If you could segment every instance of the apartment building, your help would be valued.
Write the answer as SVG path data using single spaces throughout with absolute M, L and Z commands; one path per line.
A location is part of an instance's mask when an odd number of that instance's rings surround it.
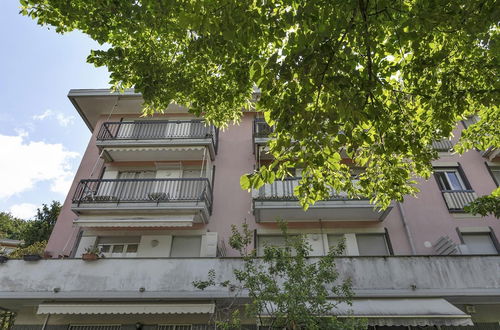
M 77 330 L 160 329 L 208 329 L 213 322 L 215 308 L 234 296 L 228 288 L 195 289 L 191 282 L 206 278 L 208 270 L 215 269 L 221 280 L 231 277 L 233 268 L 241 266 L 241 262 L 227 244 L 231 225 L 247 223 L 254 232 L 254 246 L 260 254 L 265 244 L 280 245 L 284 242 L 276 223 L 277 218 L 287 220 L 291 234 L 304 234 L 313 249 L 313 255 L 320 257 L 343 238 L 346 243 L 345 256 L 338 258 L 337 265 L 342 277 L 350 277 L 356 294 L 352 307 L 336 311 L 342 317 L 349 312 L 368 318 L 370 326 L 393 329 L 428 326 L 451 329 L 455 326 L 486 329 L 500 329 L 500 220 L 493 217 L 477 217 L 464 213 L 463 207 L 478 196 L 488 194 L 500 184 L 500 152 L 494 148 L 457 155 L 448 152 L 460 135 L 461 130 L 473 120 L 458 123 L 453 139 L 434 143 L 441 157 L 434 163 L 435 175 L 428 180 L 419 180 L 420 193 L 382 211 L 370 205 L 368 200 L 347 198 L 341 191 L 303 211 L 293 194 L 301 169 L 295 169 L 295 177 L 279 180 L 251 192 L 241 190 L 239 183 L 240 176 L 271 160 L 266 147 L 271 129 L 257 113 L 245 112 L 240 124 L 221 131 L 192 116 L 183 107 L 172 105 L 163 114 L 150 117 L 141 117 L 142 96 L 131 91 L 112 93 L 108 90 L 71 90 L 68 96 L 92 135 L 47 247 L 48 259 L 33 262 L 10 260 L 0 266 L 0 307 L 16 313 L 15 329 L 66 329 Z M 80 259 L 85 250 L 97 246 L 106 257 L 92 262 Z M 250 329 L 257 327 L 256 320 L 245 320 Z

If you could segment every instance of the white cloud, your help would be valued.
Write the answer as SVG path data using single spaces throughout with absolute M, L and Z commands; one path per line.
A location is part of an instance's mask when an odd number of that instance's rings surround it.
M 77 153 L 66 150 L 62 144 L 51 144 L 43 142 L 25 141 L 27 136 L 26 132 L 19 132 L 17 136 L 0 135 L 0 147 L 0 180 L 2 187 L 0 190 L 0 198 L 7 198 L 33 188 L 36 183 L 44 181 L 49 182 L 51 191 L 66 194 L 74 174 L 70 160 L 80 155 Z
M 53 115 L 55 113 L 52 110 L 48 109 L 46 111 L 39 115 L 34 115 L 32 118 L 35 120 L 43 120 Z
M 16 204 L 11 206 L 9 212 L 15 217 L 22 219 L 27 219 L 25 220 L 31 219 L 35 216 L 37 211 L 37 206 L 34 204 L 26 203 L 22 203 L 20 204 Z
M 43 120 L 53 118 L 57 121 L 60 126 L 65 127 L 66 127 L 74 123 L 76 119 L 76 117 L 71 115 L 64 115 L 63 113 L 54 111 L 50 109 L 46 109 L 43 113 L 38 115 L 34 115 L 32 118 L 35 120 Z
M 51 185 L 51 191 L 65 195 L 67 194 L 70 188 L 73 181 L 73 173 L 69 175 L 62 176 L 54 180 L 53 181 Z

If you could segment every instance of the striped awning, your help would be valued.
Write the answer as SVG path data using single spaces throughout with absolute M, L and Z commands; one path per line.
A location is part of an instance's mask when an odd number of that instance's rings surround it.
M 188 151 L 204 151 L 205 147 L 203 146 L 174 146 L 170 147 L 133 147 L 111 148 L 105 148 L 106 151 L 111 152 L 126 152 L 147 151 L 155 151 L 170 152 L 179 151 L 183 152 Z
M 81 227 L 159 227 L 192 227 L 194 222 L 195 214 L 184 214 L 182 215 L 163 215 L 160 217 L 132 217 L 128 218 L 118 217 L 101 217 L 89 215 L 81 215 L 73 222 Z
M 331 315 L 334 315 L 340 318 L 353 317 L 365 318 L 370 326 L 462 326 L 473 325 L 471 317 L 444 299 L 438 298 L 411 298 L 407 299 L 354 299 L 351 305 L 344 303 L 337 304 L 335 308 L 331 311 Z M 272 310 L 273 306 L 268 306 Z
M 201 304 L 121 304 L 117 303 L 111 304 L 101 304 L 69 303 L 63 304 L 39 304 L 37 314 L 210 314 L 214 312 L 215 304 L 211 303 Z

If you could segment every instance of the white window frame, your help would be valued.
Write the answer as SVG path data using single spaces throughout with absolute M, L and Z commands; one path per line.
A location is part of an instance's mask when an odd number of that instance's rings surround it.
M 140 238 L 138 242 L 125 242 L 123 238 L 124 242 L 120 242 L 120 237 L 116 237 L 116 242 L 104 243 L 106 242 L 98 242 L 103 237 L 98 237 L 96 241 L 96 245 L 101 252 L 105 257 L 114 258 L 131 258 L 136 257 L 139 249 L 140 243 Z M 122 252 L 113 252 L 113 247 L 123 245 L 123 249 Z M 136 252 L 127 252 L 128 247 L 133 245 L 137 245 Z M 103 246 L 109 246 L 109 252 L 103 252 L 102 250 Z M 109 236 L 104 237 L 109 239 Z
M 457 168 L 437 168 L 436 170 L 435 168 L 435 173 L 444 173 L 444 176 L 447 182 L 446 182 L 450 189 L 446 189 L 443 185 L 444 184 L 440 181 L 441 177 L 441 176 L 437 175 L 436 178 L 442 190 L 449 191 L 463 191 L 468 190 L 468 189 L 460 172 Z M 457 178 L 459 184 L 460 184 L 461 188 L 460 190 L 456 189 L 453 188 L 451 183 L 450 176 L 451 173 L 454 173 Z

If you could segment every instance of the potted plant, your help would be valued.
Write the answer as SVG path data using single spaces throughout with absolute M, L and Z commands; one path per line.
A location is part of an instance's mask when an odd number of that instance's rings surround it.
M 4 247 L 0 248 L 0 264 L 2 264 L 8 261 L 9 257 L 8 259 L 7 254 L 6 252 Z
M 42 255 L 44 255 L 45 249 L 47 242 L 45 241 L 41 241 L 43 242 L 37 242 L 19 250 L 18 253 L 22 253 L 22 256 L 23 260 L 28 261 L 37 261 L 41 259 L 42 259 Z
M 37 261 L 43 258 L 39 255 L 41 254 L 26 254 L 24 255 L 23 256 L 23 260 L 26 261 Z
M 89 246 L 89 247 L 85 249 L 84 253 L 82 255 L 82 260 L 89 261 L 94 261 L 102 257 L 102 254 L 100 250 L 97 246 Z

